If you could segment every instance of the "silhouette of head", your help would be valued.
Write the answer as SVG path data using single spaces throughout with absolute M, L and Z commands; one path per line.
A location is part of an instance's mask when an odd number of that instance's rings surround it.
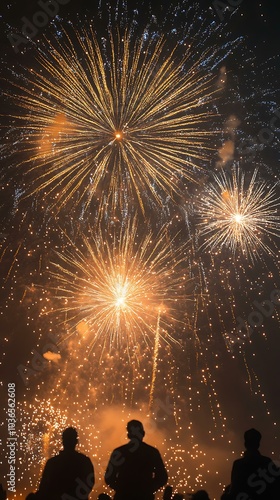
M 192 495 L 192 500 L 210 500 L 209 497 L 208 493 L 204 490 L 199 490 L 193 494 Z
M 173 487 L 171 485 L 167 485 L 164 489 L 163 496 L 163 500 L 171 500 L 173 492 Z
M 145 431 L 144 430 L 143 425 L 140 421 L 136 420 L 132 420 L 128 422 L 127 427 L 127 435 L 129 439 L 135 439 L 135 438 L 142 441 L 145 435 Z
M 260 432 L 253 428 L 248 430 L 244 433 L 244 444 L 246 449 L 249 450 L 258 450 L 258 449 L 260 445 L 261 437 L 262 437 Z
M 62 441 L 64 449 L 70 450 L 74 450 L 78 442 L 78 434 L 75 428 L 71 427 L 69 427 L 65 429 L 62 434 Z

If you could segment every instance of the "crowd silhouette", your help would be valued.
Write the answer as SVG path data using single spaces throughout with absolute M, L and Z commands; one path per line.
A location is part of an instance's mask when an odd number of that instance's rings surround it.
M 185 495 L 179 492 L 173 492 L 172 486 L 168 484 L 168 475 L 163 461 L 159 451 L 143 441 L 145 434 L 143 424 L 137 420 L 131 420 L 127 425 L 127 431 L 128 443 L 120 446 L 112 451 L 104 476 L 105 483 L 114 491 L 114 500 L 154 500 L 156 492 L 165 486 L 162 495 L 162 500 L 210 500 L 209 495 L 204 489 Z M 88 500 L 95 483 L 94 467 L 89 457 L 75 450 L 78 440 L 78 433 L 73 427 L 69 427 L 63 431 L 62 438 L 63 449 L 56 455 L 46 462 L 39 485 L 38 490 L 27 495 L 26 500 Z M 280 469 L 270 458 L 262 455 L 259 450 L 261 438 L 260 432 L 255 429 L 248 429 L 244 435 L 244 443 L 245 449 L 242 458 L 234 461 L 231 473 L 231 481 L 221 494 L 221 500 L 280 500 Z M 111 500 L 111 496 L 106 493 L 98 494 L 98 500 Z M 0 483 L 0 500 L 7 500 L 6 492 Z

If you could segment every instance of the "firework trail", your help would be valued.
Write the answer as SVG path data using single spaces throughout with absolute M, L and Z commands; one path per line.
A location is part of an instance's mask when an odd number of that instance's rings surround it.
M 153 358 L 153 363 L 152 376 L 150 393 L 149 398 L 149 409 L 151 410 L 153 405 L 154 399 L 154 394 L 157 371 L 158 363 L 158 358 L 160 339 L 160 316 L 161 312 L 159 308 L 156 328 L 155 335 L 154 353 Z

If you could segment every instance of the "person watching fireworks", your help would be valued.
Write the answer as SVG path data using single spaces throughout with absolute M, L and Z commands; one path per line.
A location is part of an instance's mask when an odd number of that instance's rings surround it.
M 145 432 L 142 423 L 137 420 L 131 420 L 127 425 L 127 437 L 130 439 L 128 443 L 113 450 L 105 474 L 105 481 L 108 486 L 115 490 L 114 500 L 150 500 L 154 500 L 154 493 L 166 484 L 168 477 L 161 455 L 157 449 L 143 442 Z

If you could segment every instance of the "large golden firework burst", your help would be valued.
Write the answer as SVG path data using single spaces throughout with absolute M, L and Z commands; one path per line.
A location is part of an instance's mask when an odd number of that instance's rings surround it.
M 133 351 L 136 345 L 142 342 L 153 347 L 154 337 L 159 328 L 158 323 L 160 315 L 161 336 L 167 341 L 173 339 L 175 325 L 180 325 L 176 319 L 178 302 L 186 299 L 186 244 L 176 247 L 174 239 L 169 238 L 166 225 L 156 235 L 149 229 L 143 237 L 137 234 L 137 219 L 130 220 L 120 231 L 114 231 L 106 235 L 101 229 L 89 238 L 83 237 L 80 247 L 69 242 L 69 248 L 63 253 L 57 253 L 52 265 L 51 282 L 49 288 L 54 288 L 55 304 L 51 309 L 47 306 L 41 313 L 59 313 L 62 318 L 66 314 L 68 327 L 71 333 L 80 333 L 86 337 L 88 349 L 101 346 L 103 352 L 114 347 Z
M 116 29 L 105 39 L 98 40 L 92 28 L 85 32 L 75 32 L 71 36 L 64 30 L 62 38 L 48 43 L 46 52 L 42 48 L 38 54 L 39 70 L 31 70 L 20 89 L 20 97 L 15 97 L 24 112 L 19 115 L 25 146 L 27 169 L 32 178 L 29 193 L 39 192 L 52 195 L 53 203 L 59 208 L 70 202 L 74 204 L 81 202 L 87 207 L 94 198 L 100 208 L 108 205 L 112 208 L 122 207 L 124 200 L 137 201 L 145 213 L 145 200 L 152 199 L 159 203 L 168 196 L 174 197 L 182 187 L 182 179 L 193 180 L 212 147 L 214 131 L 210 132 L 211 113 L 209 104 L 218 88 L 214 85 L 213 78 L 203 70 L 202 56 L 194 63 L 189 62 L 189 46 L 176 47 L 171 50 L 163 36 L 154 38 L 145 31 L 140 37 L 136 37 L 127 29 L 123 35 Z

